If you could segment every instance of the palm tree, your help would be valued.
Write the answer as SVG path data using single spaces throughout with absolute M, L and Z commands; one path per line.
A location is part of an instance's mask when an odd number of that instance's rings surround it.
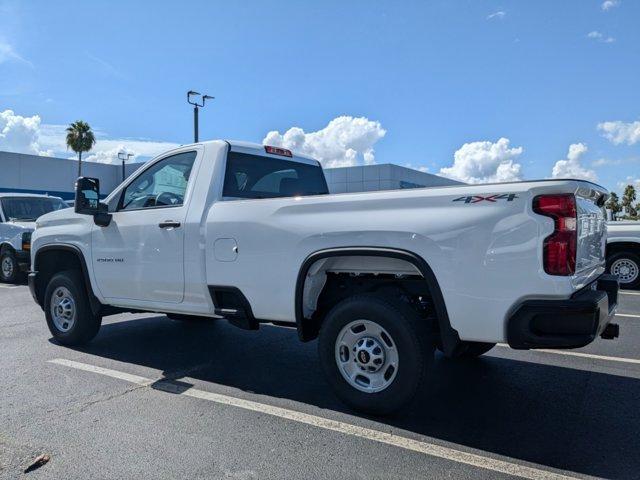
M 79 120 L 70 124 L 70 125 L 66 130 L 67 133 L 66 140 L 67 147 L 78 153 L 78 178 L 82 175 L 81 163 L 82 161 L 82 152 L 86 152 L 90 151 L 96 142 L 94 134 L 89 124 L 83 121 Z

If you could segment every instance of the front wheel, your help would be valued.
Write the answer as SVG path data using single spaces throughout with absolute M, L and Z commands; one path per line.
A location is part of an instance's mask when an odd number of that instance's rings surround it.
M 101 325 L 102 318 L 92 312 L 83 279 L 77 271 L 64 271 L 53 276 L 46 287 L 44 309 L 48 327 L 54 338 L 63 345 L 81 345 L 88 342 L 94 338 L 98 332 Z
M 626 288 L 636 288 L 640 287 L 640 256 L 629 252 L 619 252 L 611 255 L 607 258 L 607 269 L 612 275 L 617 275 L 621 287 Z
M 0 281 L 6 283 L 16 283 L 18 279 L 19 271 L 19 266 L 14 254 L 9 251 L 5 251 L 0 257 Z
M 428 368 L 433 362 L 434 344 L 426 320 L 422 318 L 412 309 L 401 302 L 373 295 L 358 295 L 344 300 L 337 305 L 328 313 L 321 326 L 318 346 L 321 365 L 330 384 L 339 398 L 354 409 L 373 414 L 389 414 L 408 404 L 418 390 Z

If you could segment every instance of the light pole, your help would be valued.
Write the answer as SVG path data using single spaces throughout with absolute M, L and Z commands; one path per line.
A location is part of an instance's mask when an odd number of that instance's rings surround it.
M 199 134 L 198 115 L 199 107 L 204 107 L 207 99 L 213 100 L 215 97 L 207 95 L 203 95 L 195 91 L 191 90 L 187 92 L 187 99 L 188 103 L 194 106 L 194 143 L 197 143 L 199 140 Z M 192 96 L 196 97 L 196 100 L 192 101 L 191 98 Z M 201 98 L 199 103 L 197 97 Z
M 122 162 L 122 181 L 124 182 L 126 176 L 125 171 L 125 161 L 127 161 L 134 154 L 124 152 L 120 152 L 118 153 L 118 157 Z

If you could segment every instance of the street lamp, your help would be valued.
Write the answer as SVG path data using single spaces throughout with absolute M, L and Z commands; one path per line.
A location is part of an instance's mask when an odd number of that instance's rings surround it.
M 199 135 L 198 122 L 198 113 L 199 107 L 204 107 L 207 99 L 213 100 L 215 97 L 208 95 L 203 95 L 195 91 L 191 90 L 187 92 L 187 99 L 188 103 L 194 106 L 194 143 L 198 142 Z M 192 96 L 196 97 L 196 100 L 192 101 L 191 98 Z M 201 98 L 199 103 L 197 97 Z
M 120 152 L 118 153 L 118 157 L 122 162 L 122 181 L 124 182 L 126 176 L 125 171 L 125 161 L 129 161 L 127 160 L 134 154 L 124 152 Z

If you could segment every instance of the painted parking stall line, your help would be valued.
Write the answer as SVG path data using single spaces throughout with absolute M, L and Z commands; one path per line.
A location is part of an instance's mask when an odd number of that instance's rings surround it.
M 640 359 L 635 359 L 631 358 L 607 356 L 579 352 L 560 350 L 534 349 L 529 352 L 538 352 L 550 354 L 584 358 L 588 359 L 633 364 L 640 364 Z M 505 344 L 497 344 L 497 346 L 510 349 L 509 345 Z
M 51 363 L 126 381 L 144 387 L 154 384 L 154 388 L 185 396 L 268 415 L 356 437 L 455 462 L 531 480 L 575 480 L 579 478 L 498 459 L 409 438 L 301 412 L 222 394 L 209 392 L 193 388 L 182 391 L 178 390 L 168 380 L 164 386 L 162 380 L 157 381 L 119 371 L 65 359 L 59 358 L 48 361 Z
M 618 317 L 635 318 L 640 319 L 640 315 L 634 314 L 616 313 L 617 318 Z
M 636 296 L 640 296 L 640 292 L 630 291 L 625 291 L 621 290 L 620 289 L 619 294 L 625 295 Z

